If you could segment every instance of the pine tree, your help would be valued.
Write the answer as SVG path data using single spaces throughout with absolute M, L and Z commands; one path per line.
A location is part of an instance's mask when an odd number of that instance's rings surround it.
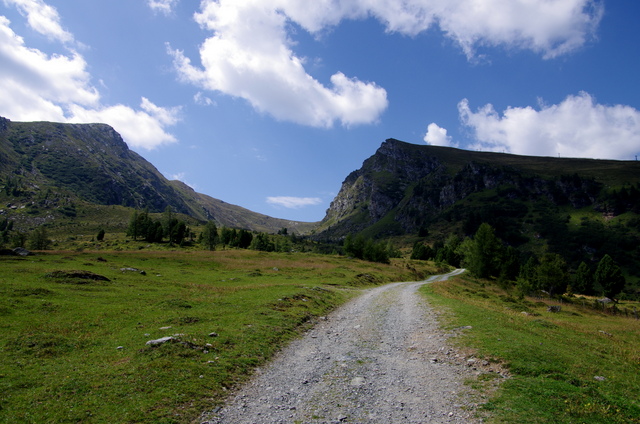
M 41 225 L 32 232 L 29 237 L 29 248 L 36 250 L 47 250 L 52 242 L 48 237 L 47 231 L 45 227 Z
M 469 261 L 469 265 L 470 271 L 478 277 L 485 278 L 498 275 L 501 251 L 501 241 L 496 237 L 494 229 L 488 223 L 484 223 L 480 225 L 473 239 L 473 243 L 471 247 L 471 257 Z
M 127 236 L 132 237 L 134 241 L 135 241 L 140 234 L 140 231 L 138 225 L 139 224 L 138 211 L 134 210 L 133 214 L 132 214 L 126 234 Z
M 208 221 L 206 225 L 202 234 L 202 243 L 207 249 L 211 251 L 215 250 L 215 247 L 219 239 L 217 227 L 213 221 Z
M 585 262 L 581 262 L 577 270 L 573 280 L 572 287 L 573 292 L 581 294 L 591 294 L 593 291 L 593 275 L 590 268 Z
M 599 263 L 594 276 L 595 283 L 601 286 L 603 295 L 615 301 L 617 296 L 621 293 L 625 286 L 626 281 L 618 265 L 616 265 L 611 257 L 607 253 Z
M 537 281 L 538 289 L 547 291 L 551 295 L 558 294 L 562 294 L 566 291 L 569 279 L 567 271 L 567 265 L 563 258 L 557 254 L 547 253 L 541 257 L 540 262 L 536 270 Z

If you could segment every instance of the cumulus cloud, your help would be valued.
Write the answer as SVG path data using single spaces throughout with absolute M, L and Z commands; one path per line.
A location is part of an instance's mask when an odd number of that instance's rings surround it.
M 179 108 L 165 108 L 157 106 L 147 99 L 142 98 L 139 110 L 123 105 L 108 106 L 101 104 L 99 91 L 92 85 L 88 66 L 82 55 L 65 47 L 65 54 L 47 54 L 40 50 L 28 47 L 22 38 L 11 29 L 10 22 L 5 16 L 0 16 L 0 107 L 0 115 L 14 120 L 29 121 L 43 120 L 61 122 L 102 122 L 112 125 L 123 137 L 130 146 L 151 149 L 162 144 L 176 142 L 175 137 L 166 131 L 167 127 L 174 125 L 179 121 Z M 66 42 L 73 40 L 73 36 L 62 30 L 57 12 L 41 1 L 4 0 L 6 4 L 14 5 L 24 12 L 31 26 L 59 41 Z
M 337 71 L 331 78 L 328 85 L 324 85 L 305 71 L 303 58 L 296 56 L 292 49 L 293 42 L 287 34 L 287 17 L 277 3 L 254 0 L 239 2 L 224 1 L 217 2 L 209 1 L 202 2 L 202 12 L 196 15 L 196 20 L 205 28 L 215 33 L 201 45 L 200 60 L 204 69 L 197 68 L 179 51 L 171 50 L 177 70 L 182 79 L 206 89 L 220 92 L 247 100 L 256 110 L 269 114 L 277 119 L 317 127 L 331 127 L 337 122 L 346 126 L 373 123 L 387 107 L 387 91 L 371 82 L 364 82 Z
M 3 65 L 0 69 L 0 102 L 0 110 L 16 119 L 47 119 L 64 120 L 63 104 L 74 103 L 85 105 L 97 105 L 99 98 L 98 92 L 90 83 L 90 76 L 86 70 L 87 65 L 82 56 L 76 53 L 65 55 L 48 55 L 36 49 L 28 48 L 21 37 L 14 33 L 10 27 L 10 22 L 6 17 L 0 16 L 0 61 Z
M 427 131 L 424 137 L 425 142 L 430 145 L 450 147 L 457 147 L 457 143 L 452 143 L 452 137 L 447 135 L 447 129 L 440 127 L 434 123 L 428 125 Z
M 596 0 L 567 0 L 543 1 L 515 0 L 511 1 L 495 0 L 461 0 L 455 1 L 439 0 L 437 1 L 422 1 L 421 3 L 437 4 L 435 11 L 441 30 L 458 43 L 469 57 L 474 57 L 476 46 L 503 46 L 510 48 L 528 49 L 540 54 L 547 59 L 566 54 L 582 46 L 593 36 L 602 18 L 604 11 L 603 2 Z
M 462 100 L 458 106 L 460 117 L 464 125 L 470 128 L 475 139 L 474 149 L 511 152 L 516 154 L 550 156 L 626 159 L 632 159 L 640 151 L 640 111 L 632 107 L 624 105 L 599 105 L 592 96 L 584 91 L 576 95 L 570 95 L 558 105 L 540 105 L 538 109 L 531 107 L 509 107 L 500 115 L 490 103 L 472 112 L 467 99 Z
M 311 34 L 319 35 L 347 19 L 377 18 L 389 31 L 413 36 L 437 25 L 445 36 L 457 43 L 468 57 L 474 58 L 478 46 L 500 46 L 532 50 L 549 59 L 567 53 L 583 45 L 594 33 L 602 17 L 603 7 L 598 0 L 560 0 L 540 2 L 525 0 L 406 0 L 319 0 L 311 2 L 304 0 L 202 0 L 200 12 L 195 14 L 195 21 L 213 34 L 203 42 L 200 49 L 200 66 L 195 66 L 183 52 L 167 47 L 180 78 L 201 88 L 245 99 L 257 110 L 281 120 L 319 127 L 331 127 L 337 122 L 347 126 L 374 123 L 388 106 L 386 90 L 372 82 L 365 82 L 337 70 L 326 85 L 311 76 L 305 69 L 305 59 L 294 54 L 295 41 L 291 38 L 290 23 L 296 23 Z
M 267 113 L 280 120 L 318 127 L 331 127 L 337 121 L 347 126 L 374 122 L 387 107 L 386 91 L 375 84 L 361 81 L 338 72 L 331 77 L 330 86 L 326 86 L 306 73 L 303 59 L 295 55 L 291 49 L 292 43 L 286 32 L 287 16 L 273 3 L 255 0 L 238 2 L 224 1 L 217 2 L 209 1 L 202 2 L 202 12 L 196 15 L 196 20 L 204 27 L 214 32 L 213 36 L 204 41 L 200 50 L 200 60 L 204 68 L 196 68 L 182 52 L 168 48 L 181 79 L 209 90 L 217 91 L 247 100 L 257 111 Z
M 148 0 L 148 5 L 153 11 L 157 13 L 161 13 L 167 16 L 172 15 L 174 8 L 178 2 L 178 0 Z
M 56 9 L 40 0 L 4 0 L 4 4 L 8 6 L 14 5 L 25 18 L 26 16 L 28 25 L 34 30 L 46 36 L 51 39 L 66 43 L 72 42 L 74 39 L 73 35 L 64 29 L 61 24 L 59 15 Z
M 267 203 L 277 206 L 293 209 L 299 209 L 308 206 L 314 206 L 322 203 L 322 199 L 315 197 L 301 197 L 279 196 L 273 197 L 267 197 Z
M 140 105 L 141 111 L 124 105 L 118 105 L 94 109 L 89 109 L 76 105 L 70 105 L 71 117 L 67 118 L 67 122 L 85 123 L 104 122 L 114 127 L 131 147 L 150 150 L 164 144 L 173 143 L 177 141 L 173 135 L 165 131 L 165 127 L 176 124 L 179 119 L 180 108 L 161 108 L 143 97 Z

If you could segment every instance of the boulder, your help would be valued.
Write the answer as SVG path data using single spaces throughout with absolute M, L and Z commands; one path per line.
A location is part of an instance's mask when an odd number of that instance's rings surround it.
M 171 336 L 166 336 L 168 337 L 163 337 L 158 339 L 152 340 L 147 341 L 146 344 L 151 346 L 160 345 L 170 341 L 174 340 L 175 338 Z
M 32 252 L 22 247 L 17 247 L 13 249 L 13 252 L 20 256 L 27 256 L 32 255 Z

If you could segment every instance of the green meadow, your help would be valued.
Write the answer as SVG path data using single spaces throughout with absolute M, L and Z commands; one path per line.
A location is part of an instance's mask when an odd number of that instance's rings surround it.
M 298 336 L 319 318 L 359 293 L 362 288 L 394 281 L 416 281 L 444 271 L 427 262 L 394 259 L 389 266 L 336 256 L 305 253 L 267 253 L 248 250 L 200 251 L 140 251 L 54 251 L 26 257 L 0 257 L 0 423 L 192 423 L 204 412 L 221 405 L 227 395 L 289 340 Z M 466 275 L 424 286 L 422 292 L 441 313 L 441 323 L 448 329 L 471 326 L 451 340 L 462 349 L 508 370 L 508 379 L 488 372 L 466 382 L 483 400 L 478 412 L 490 423 L 640 423 L 640 322 L 631 315 L 614 316 L 589 308 L 590 301 L 567 298 L 557 313 L 548 312 L 549 299 L 518 299 L 491 282 Z M 148 345 L 147 341 L 173 337 L 164 344 Z M 630 302 L 618 305 L 621 310 L 640 306 Z
M 360 288 L 393 281 L 418 280 L 438 271 L 426 263 L 410 265 L 398 260 L 389 265 L 377 264 L 330 255 L 269 253 L 246 250 L 204 251 L 121 251 L 48 252 L 26 257 L 0 257 L 0 423 L 55 423 L 72 422 L 95 423 L 189 423 L 223 402 L 230 389 L 247 379 L 252 371 L 267 360 L 289 340 L 297 336 L 314 321 L 358 293 Z M 164 337 L 173 337 L 167 342 L 155 346 L 146 343 Z
M 562 302 L 531 298 L 518 299 L 486 280 L 479 280 L 465 274 L 448 281 L 423 286 L 422 290 L 443 314 L 443 322 L 448 329 L 471 326 L 454 339 L 456 344 L 491 363 L 499 363 L 508 370 L 510 377 L 502 380 L 496 373 L 485 373 L 467 383 L 488 397 L 488 401 L 479 409 L 489 423 L 640 423 L 640 322 L 632 315 L 633 307 L 640 309 L 640 303 L 622 302 L 616 307 L 631 313 L 613 316 L 591 308 L 594 301 L 568 297 Z M 560 306 L 560 313 L 547 311 L 549 305 Z M 494 393 L 496 378 L 502 381 Z

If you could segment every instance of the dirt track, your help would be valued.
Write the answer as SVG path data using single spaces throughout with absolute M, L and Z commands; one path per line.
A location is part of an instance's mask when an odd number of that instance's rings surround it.
M 395 283 L 369 290 L 322 320 L 302 338 L 293 342 L 268 366 L 258 371 L 254 379 L 231 398 L 223 409 L 203 415 L 202 424 L 279 423 L 476 423 L 471 417 L 473 404 L 463 393 L 465 389 L 461 381 L 471 372 L 465 363 L 457 365 L 435 359 L 450 350 L 446 345 L 446 335 L 438 328 L 435 315 L 417 291 L 422 284 L 447 278 L 462 271 L 458 270 L 449 274 L 433 277 L 424 282 Z

